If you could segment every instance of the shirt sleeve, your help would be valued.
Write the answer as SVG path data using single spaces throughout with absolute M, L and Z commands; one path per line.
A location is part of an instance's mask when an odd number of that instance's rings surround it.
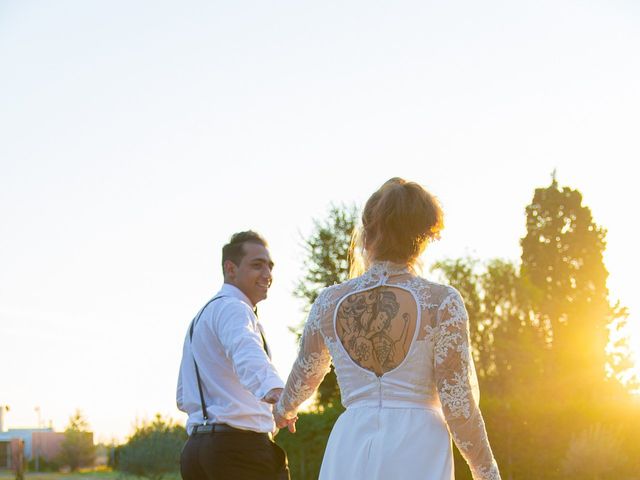
M 186 340 L 183 349 L 183 353 L 179 369 L 176 393 L 176 404 L 178 409 L 182 411 L 186 411 L 184 406 L 183 393 L 183 373 L 182 373 L 184 366 L 186 346 Z
M 284 392 L 275 408 L 275 412 L 282 417 L 289 419 L 295 417 L 299 406 L 313 394 L 330 369 L 331 358 L 321 333 L 320 328 L 321 307 L 320 306 L 322 294 L 314 303 L 305 324 L 300 342 L 298 355 L 287 381 Z
M 248 306 L 240 302 L 230 302 L 223 306 L 219 314 L 218 321 L 214 323 L 215 333 L 223 347 L 225 355 L 229 358 L 240 383 L 260 401 L 271 389 L 284 387 L 284 383 L 266 354 L 255 315 Z
M 474 480 L 500 480 L 500 474 L 489 444 L 484 422 L 479 407 L 479 393 L 476 374 L 471 353 L 468 316 L 462 300 L 458 292 L 452 289 L 438 309 L 434 357 L 436 383 L 445 418 L 455 443 L 470 467 Z

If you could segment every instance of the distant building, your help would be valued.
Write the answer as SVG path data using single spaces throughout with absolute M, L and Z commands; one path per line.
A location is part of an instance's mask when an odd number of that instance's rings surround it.
M 24 444 L 21 440 L 16 438 L 11 440 L 0 440 L 0 470 L 10 469 L 15 470 L 16 465 L 20 465 L 23 458 Z
M 60 432 L 56 432 L 51 428 L 36 428 L 32 429 L 10 429 L 4 434 L 0 434 L 0 440 L 6 435 L 12 439 L 18 438 L 24 441 L 24 455 L 27 460 L 31 460 L 38 456 L 47 460 L 51 460 L 59 453 L 64 437 L 64 433 Z
M 19 440 L 23 442 L 24 446 L 24 456 L 27 462 L 37 457 L 49 461 L 54 459 L 59 453 L 64 437 L 64 433 L 60 432 L 54 432 L 52 428 L 36 428 L 30 429 L 26 429 L 10 429 L 5 432 L 0 432 L 0 468 L 3 468 L 2 460 L 3 456 L 2 450 L 4 445 L 5 450 L 9 448 L 9 445 L 12 440 Z
M 63 432 L 45 431 L 32 431 L 32 447 L 31 456 L 26 458 L 32 459 L 38 456 L 48 461 L 50 461 L 57 457 L 60 452 L 65 436 Z M 93 434 L 87 431 L 87 436 L 90 436 L 90 443 L 93 444 Z
M 63 433 L 54 432 L 52 428 L 12 428 L 0 434 L 0 442 L 3 441 L 13 440 L 15 438 L 22 440 L 24 443 L 24 455 L 27 460 L 31 460 L 36 454 L 45 457 L 42 455 L 44 448 L 48 452 L 56 449 L 49 444 L 55 444 L 59 436 L 61 442 L 64 437 Z
M 6 405 L 0 405 L 0 470 L 13 468 L 18 458 L 22 457 L 28 461 L 39 459 L 51 462 L 56 458 L 60 452 L 65 436 L 64 432 L 55 432 L 52 427 L 46 428 L 28 428 L 6 429 L 6 412 L 10 411 Z M 85 432 L 86 438 L 87 443 L 93 444 L 93 433 L 89 432 Z

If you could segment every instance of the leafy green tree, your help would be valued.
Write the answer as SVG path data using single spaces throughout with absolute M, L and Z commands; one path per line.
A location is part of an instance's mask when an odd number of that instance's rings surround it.
M 546 368 L 549 372 L 556 371 L 571 372 L 571 383 L 555 376 L 554 390 L 589 395 L 598 394 L 598 389 L 605 378 L 606 351 L 609 335 L 608 326 L 626 314 L 623 308 L 610 305 L 606 283 L 608 274 L 603 261 L 603 253 L 606 246 L 606 230 L 594 222 L 590 209 L 583 205 L 581 192 L 567 187 L 560 188 L 554 176 L 551 186 L 536 189 L 531 204 L 526 207 L 527 223 L 527 235 L 521 240 L 522 250 L 521 276 L 527 279 L 535 290 L 535 309 L 541 316 L 548 329 L 548 335 L 552 347 Z
M 482 339 L 482 347 L 486 353 L 489 373 L 487 383 L 490 391 L 498 396 L 522 393 L 529 396 L 531 387 L 537 384 L 543 373 L 543 360 L 547 347 L 544 327 L 541 323 L 539 315 L 533 310 L 532 289 L 525 279 L 521 278 L 515 265 L 511 262 L 494 258 L 486 263 L 486 267 L 479 279 L 479 288 L 481 292 L 481 325 L 488 332 Z
M 88 431 L 89 427 L 88 422 L 82 413 L 79 409 L 69 418 L 69 423 L 64 433 L 64 439 L 61 445 L 61 449 L 55 463 L 68 466 L 73 472 L 82 467 L 92 466 L 95 459 L 95 447 L 93 443 L 93 433 Z
M 347 281 L 349 273 L 349 250 L 352 233 L 357 221 L 357 210 L 355 206 L 337 205 L 331 205 L 325 219 L 313 221 L 314 228 L 309 238 L 303 241 L 303 246 L 305 250 L 305 259 L 303 264 L 305 273 L 298 283 L 295 290 L 294 295 L 305 300 L 309 306 L 315 301 L 320 291 L 329 286 Z
M 129 439 L 127 443 L 119 448 L 117 454 L 117 469 L 123 472 L 156 480 L 162 479 L 166 475 L 179 471 L 180 452 L 187 438 L 186 430 L 182 426 L 174 424 L 171 420 L 164 420 L 161 415 L 157 414 L 153 422 L 143 422 L 137 426 L 133 434 Z
M 314 220 L 314 228 L 309 238 L 304 241 L 305 256 L 304 265 L 305 273 L 297 285 L 293 295 L 305 300 L 307 309 L 313 304 L 322 289 L 332 285 L 346 281 L 349 274 L 349 252 L 351 236 L 357 221 L 357 210 L 355 206 L 331 205 L 327 217 L 321 220 Z M 338 405 L 340 398 L 339 390 L 333 366 L 319 387 L 317 400 L 318 404 L 323 406 Z M 300 326 L 295 329 L 299 334 L 302 330 Z
M 607 374 L 616 378 L 629 390 L 637 395 L 640 394 L 640 375 L 635 367 L 635 361 L 632 347 L 630 343 L 630 338 L 631 334 L 629 322 L 629 310 L 625 307 L 621 307 L 619 303 L 614 307 L 619 316 L 609 325 L 610 335 L 610 342 L 608 346 L 609 362 L 607 366 Z

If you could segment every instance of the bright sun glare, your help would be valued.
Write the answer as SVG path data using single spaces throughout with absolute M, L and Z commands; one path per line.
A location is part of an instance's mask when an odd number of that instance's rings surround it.
M 633 356 L 634 366 L 634 370 L 636 379 L 640 379 L 640 324 L 635 317 L 629 317 L 629 324 L 630 338 L 629 340 L 631 352 Z M 638 389 L 633 393 L 640 395 L 640 389 Z
M 634 316 L 630 316 L 627 320 L 624 330 L 616 334 L 612 333 L 611 341 L 613 342 L 626 337 L 626 341 L 633 364 L 632 371 L 626 373 L 619 378 L 626 386 L 630 388 L 631 392 L 640 396 L 640 388 L 638 388 L 640 381 L 640 324 Z

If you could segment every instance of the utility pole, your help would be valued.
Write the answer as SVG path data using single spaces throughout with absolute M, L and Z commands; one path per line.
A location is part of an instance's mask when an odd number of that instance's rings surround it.
M 35 441 L 33 447 L 33 451 L 35 455 L 35 471 L 39 473 L 39 467 L 40 447 L 39 443 L 40 439 L 40 436 L 37 436 L 38 440 L 37 445 Z M 41 427 L 41 410 L 39 406 L 37 406 L 33 409 L 36 411 L 37 415 L 37 424 L 39 430 Z
M 0 433 L 5 432 L 6 428 L 5 423 L 5 415 L 10 409 L 8 405 L 0 405 Z
M 37 415 L 37 426 L 38 428 L 42 428 L 41 409 L 39 406 L 35 406 L 34 409 Z

